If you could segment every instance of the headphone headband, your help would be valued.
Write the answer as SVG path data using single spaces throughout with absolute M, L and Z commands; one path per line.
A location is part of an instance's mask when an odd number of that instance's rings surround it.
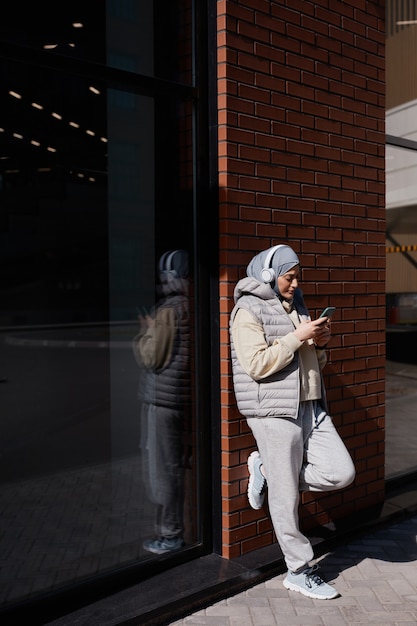
M 284 247 L 284 244 L 278 244 L 271 249 L 268 254 L 265 261 L 264 267 L 269 269 L 271 264 L 272 259 L 275 253 L 279 248 Z
M 167 258 L 166 263 L 166 271 L 173 271 L 172 264 L 173 258 L 176 252 L 176 250 L 170 252 Z
M 160 259 L 159 264 L 159 271 L 162 272 L 175 272 L 175 271 L 172 266 L 172 262 L 175 254 L 176 254 L 177 250 L 171 250 L 173 251 L 168 251 L 164 253 Z

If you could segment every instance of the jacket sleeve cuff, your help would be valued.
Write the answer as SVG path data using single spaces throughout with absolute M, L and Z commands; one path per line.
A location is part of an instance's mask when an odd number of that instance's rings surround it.
M 297 338 L 293 333 L 289 333 L 277 341 L 280 341 L 286 346 L 288 350 L 294 353 L 303 345 L 303 342 L 298 339 Z

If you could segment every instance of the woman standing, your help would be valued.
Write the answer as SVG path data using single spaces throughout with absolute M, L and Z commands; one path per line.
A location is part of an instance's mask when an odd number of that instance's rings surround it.
M 310 541 L 300 532 L 298 512 L 300 491 L 329 491 L 346 487 L 354 480 L 355 470 L 351 457 L 336 430 L 328 413 L 325 391 L 321 372 L 327 360 L 325 349 L 331 334 L 330 317 L 311 320 L 298 285 L 300 278 L 300 263 L 297 255 L 289 245 L 280 244 L 257 254 L 247 266 L 247 276 L 237 283 L 234 293 L 235 304 L 230 319 L 231 350 L 234 387 L 239 410 L 246 418 L 256 440 L 258 451 L 253 452 L 248 459 L 249 477 L 248 495 L 251 506 L 257 509 L 262 507 L 267 484 L 268 500 L 270 515 L 288 570 L 283 586 L 289 589 L 317 599 L 332 599 L 340 594 L 317 575 L 317 565 L 312 567 L 313 551 Z

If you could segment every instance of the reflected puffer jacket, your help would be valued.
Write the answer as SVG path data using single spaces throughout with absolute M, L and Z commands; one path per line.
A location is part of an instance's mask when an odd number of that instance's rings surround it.
M 191 396 L 190 379 L 190 333 L 189 302 L 185 287 L 180 287 L 185 281 L 181 279 L 177 279 L 168 285 L 163 284 L 166 296 L 160 300 L 152 314 L 155 318 L 164 310 L 170 310 L 173 315 L 174 324 L 172 328 L 163 329 L 162 335 L 172 348 L 167 352 L 163 353 L 169 355 L 164 363 L 156 363 L 154 367 L 145 367 L 141 353 L 141 339 L 143 335 L 139 334 L 134 338 L 133 347 L 136 360 L 141 367 L 141 374 L 139 383 L 138 396 L 141 401 L 151 404 L 168 408 L 183 409 L 190 403 Z M 148 331 L 151 335 L 155 331 L 155 327 Z M 163 315 L 160 319 L 166 319 Z

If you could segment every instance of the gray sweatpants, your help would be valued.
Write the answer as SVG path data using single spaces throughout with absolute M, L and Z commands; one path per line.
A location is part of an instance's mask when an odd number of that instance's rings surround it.
M 141 412 L 141 443 L 144 480 L 148 495 L 156 505 L 154 526 L 156 537 L 174 538 L 183 536 L 184 478 L 184 447 L 183 442 L 184 416 L 182 412 L 171 408 L 167 408 L 144 403 Z
M 297 419 L 287 418 L 248 418 L 247 421 L 254 435 L 263 464 L 268 486 L 268 503 L 272 523 L 288 569 L 293 572 L 304 569 L 314 556 L 310 541 L 300 532 L 298 511 L 300 492 L 305 491 L 325 492 L 340 489 L 350 484 L 355 479 L 355 470 L 351 457 L 333 424 L 331 417 L 324 412 L 318 403 L 309 401 L 301 403 Z

